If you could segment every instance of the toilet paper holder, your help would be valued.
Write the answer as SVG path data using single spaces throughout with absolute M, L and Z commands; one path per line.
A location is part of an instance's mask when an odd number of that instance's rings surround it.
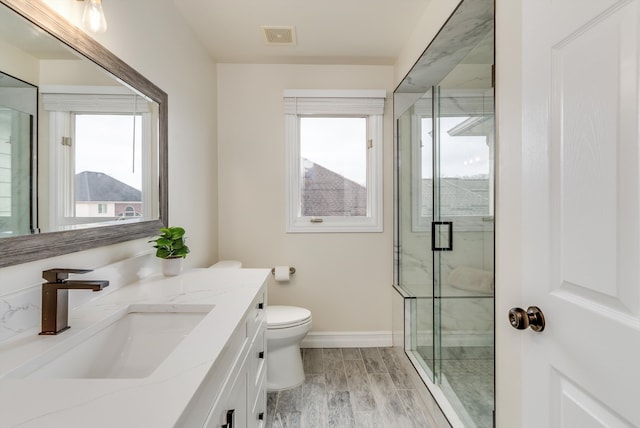
M 289 270 L 289 274 L 291 274 L 291 275 L 295 273 L 296 271 L 297 270 L 293 267 L 290 267 Z M 271 274 L 274 275 L 275 275 L 275 267 L 271 269 Z

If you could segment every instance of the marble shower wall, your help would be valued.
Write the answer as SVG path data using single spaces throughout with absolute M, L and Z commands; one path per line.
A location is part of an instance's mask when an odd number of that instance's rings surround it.
M 395 93 L 424 94 L 433 86 L 440 84 L 455 66 L 459 64 L 469 53 L 491 30 L 493 26 L 493 13 L 494 9 L 492 0 L 477 0 L 470 2 L 465 2 L 462 7 L 455 12 L 425 52 L 414 65 L 408 77 L 403 80 L 396 90 Z
M 447 280 L 452 270 L 460 265 L 493 272 L 494 260 L 494 235 L 493 220 L 487 221 L 481 217 L 455 217 L 454 222 L 453 252 L 441 252 L 441 295 L 453 297 L 439 299 L 443 345 L 448 346 L 493 346 L 493 296 L 489 294 L 475 294 L 449 286 Z M 413 213 L 411 208 L 414 185 L 411 167 L 400 168 L 399 202 L 404 208 L 399 210 L 399 232 L 398 255 L 400 259 L 399 282 L 407 291 L 418 298 L 416 316 L 416 332 L 419 344 L 429 346 L 433 340 L 433 254 L 431 250 L 431 234 L 424 225 L 420 231 L 412 220 Z M 412 166 L 412 132 L 411 119 L 412 111 L 410 109 L 397 120 L 399 139 L 399 164 Z
M 493 342 L 493 320 L 494 316 L 493 295 L 486 293 L 473 293 L 453 287 L 446 281 L 454 267 L 462 266 L 493 271 L 494 258 L 493 241 L 493 222 L 485 222 L 478 218 L 474 230 L 455 232 L 453 241 L 454 251 L 441 253 L 441 299 L 438 298 L 443 346 L 491 346 Z M 418 297 L 416 320 L 418 343 L 430 344 L 433 326 L 433 279 L 431 243 L 430 233 L 424 232 L 408 233 L 404 232 L 401 250 L 401 282 L 414 295 Z

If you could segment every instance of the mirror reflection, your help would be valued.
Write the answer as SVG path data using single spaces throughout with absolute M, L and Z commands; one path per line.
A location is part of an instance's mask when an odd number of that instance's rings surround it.
M 100 67 L 2 5 L 0 9 L 0 44 L 3 54 L 0 58 L 0 234 L 2 238 L 153 220 L 160 218 L 159 199 L 159 104 L 126 85 Z
M 0 237 L 27 234 L 31 232 L 32 220 L 31 216 L 32 200 L 31 190 L 32 185 L 31 162 L 35 132 L 35 118 L 37 114 L 37 88 L 0 72 Z

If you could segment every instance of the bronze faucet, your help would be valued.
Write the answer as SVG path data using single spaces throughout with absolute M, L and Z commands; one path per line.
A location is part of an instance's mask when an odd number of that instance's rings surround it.
M 89 289 L 95 292 L 101 290 L 109 285 L 109 281 L 103 280 L 68 280 L 69 274 L 73 273 L 80 274 L 91 272 L 91 270 L 79 269 L 49 269 L 42 272 L 43 278 L 48 281 L 42 285 L 42 331 L 38 334 L 43 335 L 56 335 L 69 328 L 68 321 L 68 289 Z

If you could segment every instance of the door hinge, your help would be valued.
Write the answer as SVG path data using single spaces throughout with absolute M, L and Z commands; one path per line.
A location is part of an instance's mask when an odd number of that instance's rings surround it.
M 368 139 L 367 142 L 367 148 L 370 149 L 373 147 L 373 141 L 372 139 Z
M 495 64 L 492 64 L 491 69 L 491 87 L 494 88 L 495 88 Z
M 70 137 L 62 137 L 61 140 L 61 145 L 66 146 L 72 147 L 72 138 Z

